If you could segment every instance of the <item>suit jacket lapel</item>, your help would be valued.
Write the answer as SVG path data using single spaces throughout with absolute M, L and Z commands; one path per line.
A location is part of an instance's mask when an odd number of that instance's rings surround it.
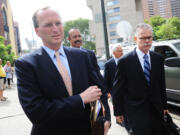
M 155 72 L 155 68 L 156 62 L 155 64 L 156 59 L 155 59 L 153 54 L 154 53 L 150 52 L 151 66 L 151 73 L 150 84 L 152 85 L 153 84 L 153 80 L 157 80 L 154 78 Z
M 112 58 L 112 63 L 111 61 L 112 65 L 112 69 L 113 67 L 112 74 L 111 74 L 113 78 L 115 75 L 117 66 L 115 62 L 114 58 Z
M 116 66 L 115 59 L 113 57 L 112 62 L 112 66 L 116 68 L 117 64 Z
M 144 75 L 144 71 L 143 70 L 141 64 L 137 55 L 136 50 L 134 50 L 133 53 L 134 56 L 133 57 L 135 62 L 133 66 L 138 68 L 136 69 L 137 71 L 138 77 L 139 75 L 142 79 L 145 85 L 146 84 L 148 87 L 146 79 Z
M 45 50 L 41 47 L 41 51 L 40 55 L 39 60 L 41 63 L 43 68 L 45 68 L 47 76 L 49 79 L 50 80 L 52 80 L 52 82 L 56 82 L 58 81 L 61 83 L 55 83 L 55 84 L 58 90 L 59 89 L 64 90 L 66 95 L 68 96 L 68 92 L 67 91 L 63 80 L 58 70 L 54 64 L 50 57 Z

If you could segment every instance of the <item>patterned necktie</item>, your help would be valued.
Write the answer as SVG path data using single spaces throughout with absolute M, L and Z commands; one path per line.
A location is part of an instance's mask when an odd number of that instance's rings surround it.
M 144 60 L 144 74 L 147 81 L 148 86 L 150 86 L 150 65 L 148 59 L 148 55 L 146 54 L 143 56 Z
M 59 72 L 60 73 L 65 84 L 67 90 L 70 96 L 72 96 L 72 85 L 70 76 L 67 69 L 66 68 L 60 59 L 59 54 L 58 50 L 57 52 L 56 50 L 55 54 L 58 68 Z

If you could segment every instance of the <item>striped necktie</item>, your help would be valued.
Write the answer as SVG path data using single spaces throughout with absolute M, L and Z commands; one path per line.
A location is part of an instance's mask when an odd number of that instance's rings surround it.
M 147 81 L 148 86 L 150 86 L 150 66 L 148 58 L 148 55 L 146 54 L 143 56 L 144 60 L 144 74 Z
M 60 73 L 65 84 L 67 90 L 70 96 L 72 96 L 72 85 L 70 76 L 67 69 L 66 68 L 62 62 L 59 56 L 59 52 L 57 51 L 56 50 L 55 54 L 58 68 L 59 72 Z

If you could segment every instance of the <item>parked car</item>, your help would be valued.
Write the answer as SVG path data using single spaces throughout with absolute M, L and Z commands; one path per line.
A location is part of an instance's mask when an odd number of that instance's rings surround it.
M 180 57 L 170 57 L 172 58 L 167 58 L 165 61 L 165 67 L 166 83 L 166 87 L 167 95 L 168 99 L 179 102 L 180 104 Z
M 151 50 L 156 52 L 163 56 L 165 60 L 165 70 L 166 88 L 167 96 L 168 100 L 172 101 L 174 102 L 168 102 L 179 106 L 180 106 L 180 45 L 180 40 L 170 40 L 168 41 L 154 42 L 152 47 Z M 178 103 L 179 103 L 179 104 L 175 104 Z M 174 103 L 175 102 L 177 103 Z

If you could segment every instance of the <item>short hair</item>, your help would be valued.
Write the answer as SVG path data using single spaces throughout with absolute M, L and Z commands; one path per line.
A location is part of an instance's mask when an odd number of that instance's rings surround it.
M 68 32 L 68 39 L 72 38 L 70 36 L 70 32 L 75 30 L 79 30 L 80 32 L 80 29 L 75 27 L 71 28 Z
M 136 37 L 139 33 L 139 29 L 147 29 L 151 31 L 153 31 L 152 26 L 146 23 L 140 23 L 136 26 L 135 31 L 135 35 Z
M 32 19 L 34 28 L 38 28 L 39 26 L 38 22 L 37 15 L 40 11 L 43 11 L 49 9 L 55 10 L 48 6 L 46 7 L 44 7 L 39 9 L 33 14 Z M 58 13 L 58 11 L 56 9 L 55 11 Z M 61 20 L 62 20 L 60 15 L 59 15 Z
M 122 50 L 122 48 L 120 44 L 116 44 L 112 46 L 112 53 L 116 51 L 119 46 Z

